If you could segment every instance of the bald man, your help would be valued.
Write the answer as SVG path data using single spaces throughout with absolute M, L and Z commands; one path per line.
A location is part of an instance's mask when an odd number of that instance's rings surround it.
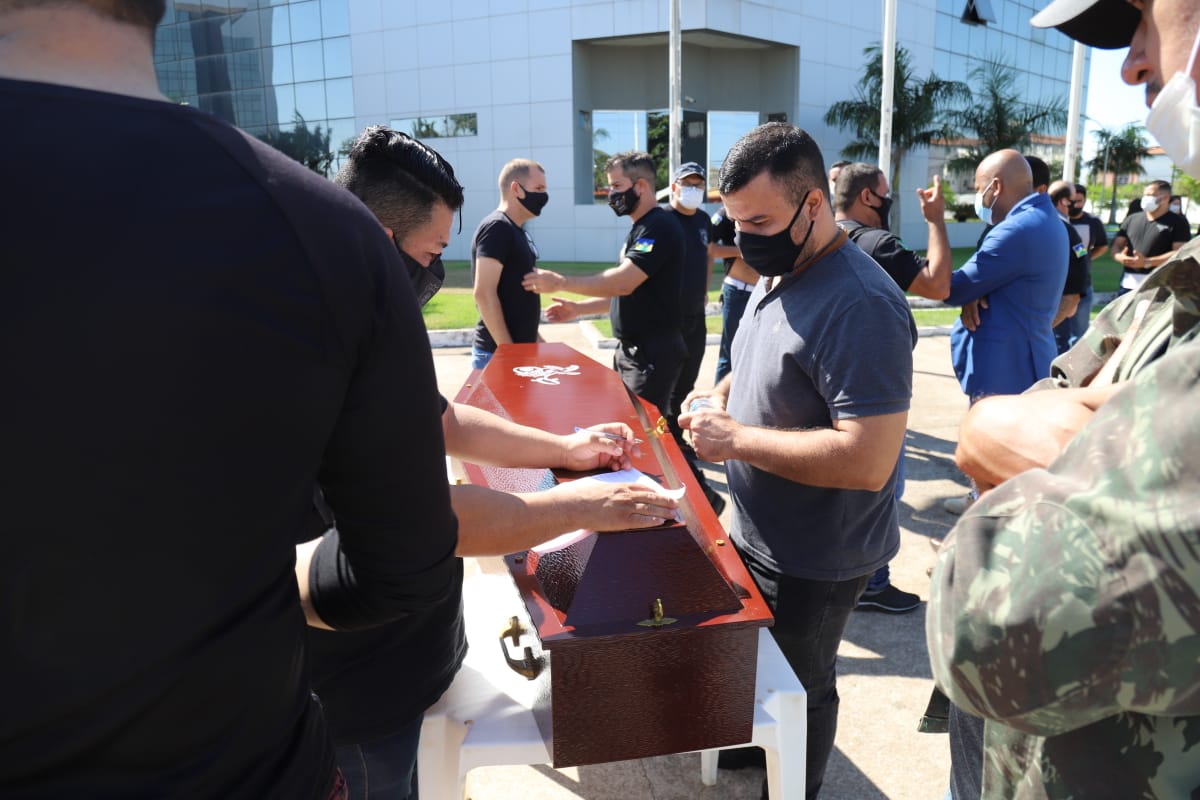
M 957 320 L 951 335 L 952 360 L 963 391 L 972 401 L 988 394 L 1018 394 L 1049 373 L 1050 363 L 1057 353 L 1052 328 L 1060 303 L 1068 265 L 1067 233 L 1049 197 L 1035 192 L 1030 169 L 1021 153 L 1007 148 L 987 156 L 975 171 L 976 209 L 983 221 L 994 226 L 971 259 L 951 276 L 951 291 L 946 303 L 962 306 L 980 299 L 979 324 L 972 330 Z

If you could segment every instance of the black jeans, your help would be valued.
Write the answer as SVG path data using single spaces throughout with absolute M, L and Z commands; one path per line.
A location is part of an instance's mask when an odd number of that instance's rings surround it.
M 833 747 L 836 733 L 839 699 L 836 687 L 836 655 L 847 621 L 870 577 L 866 575 L 844 581 L 832 582 L 801 579 L 776 572 L 746 553 L 739 551 L 750 573 L 776 618 L 771 632 L 784 655 L 807 692 L 806 798 L 816 798 L 822 785 L 825 768 Z M 780 754 L 785 759 L 792 754 Z
M 697 314 L 684 314 L 682 333 L 687 352 L 683 360 L 670 398 L 668 418 L 673 421 L 680 415 L 683 400 L 694 388 L 701 366 L 705 352 L 707 335 L 705 315 L 701 312 Z
M 614 369 L 618 372 L 626 386 L 635 394 L 654 405 L 663 416 L 669 414 L 669 401 L 679 373 L 685 351 L 681 336 L 676 339 L 639 343 L 620 342 L 614 356 Z

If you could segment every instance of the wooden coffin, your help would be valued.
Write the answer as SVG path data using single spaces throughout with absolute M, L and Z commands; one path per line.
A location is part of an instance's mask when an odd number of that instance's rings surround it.
M 681 523 L 653 529 L 592 534 L 563 549 L 510 555 L 505 560 L 523 601 L 524 609 L 497 610 L 498 617 L 529 620 L 538 641 L 513 629 L 501 643 L 511 666 L 540 682 L 535 713 L 555 767 L 591 764 L 748 743 L 752 731 L 758 628 L 772 624 L 772 616 L 691 473 L 671 433 L 656 427 L 659 410 L 629 394 L 616 373 L 564 344 L 502 345 L 486 369 L 472 374 L 456 400 L 556 434 L 602 422 L 625 421 L 645 443 L 633 466 L 670 487 L 686 486 Z M 559 471 L 497 468 L 467 464 L 464 469 L 471 482 L 510 492 L 533 491 L 580 476 Z

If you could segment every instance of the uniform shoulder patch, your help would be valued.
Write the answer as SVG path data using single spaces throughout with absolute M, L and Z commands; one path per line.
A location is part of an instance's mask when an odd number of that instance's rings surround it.
M 631 249 L 634 252 L 648 253 L 652 252 L 655 240 L 643 237 L 636 240 Z
M 1077 243 L 1072 246 L 1074 254 L 1076 258 L 1081 258 L 1085 257 L 1087 253 L 1086 249 L 1082 243 Z

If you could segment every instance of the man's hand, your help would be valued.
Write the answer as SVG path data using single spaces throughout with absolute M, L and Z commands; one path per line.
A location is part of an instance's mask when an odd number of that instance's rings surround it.
M 933 186 L 928 189 L 917 188 L 916 192 L 919 200 L 922 213 L 927 222 L 934 224 L 945 223 L 945 199 L 942 193 L 942 183 L 941 176 L 934 174 L 933 179 Z
M 719 463 L 729 458 L 735 457 L 734 439 L 741 426 L 722 408 L 707 408 L 681 414 L 678 419 L 680 427 L 691 432 L 692 445 L 699 457 L 703 460 L 714 463 Z
M 1146 264 L 1145 256 L 1139 252 L 1132 249 L 1131 245 L 1127 244 L 1123 251 L 1114 253 L 1114 260 L 1116 260 L 1124 267 L 1140 269 L 1145 268 Z
M 565 284 L 565 279 L 563 275 L 549 270 L 535 269 L 525 275 L 522 281 L 522 286 L 528 291 L 540 294 L 550 293 L 561 290 Z
M 960 317 L 964 327 L 968 330 L 973 332 L 978 329 L 981 323 L 980 309 L 984 309 L 989 308 L 987 298 L 984 297 L 966 304 L 961 308 Z
M 1095 411 L 1125 384 L 1117 383 L 1077 389 L 1051 389 L 1014 396 L 995 396 L 982 399 L 973 405 L 960 427 L 956 456 L 957 465 L 975 481 L 978 488 L 982 492 L 1026 470 L 1048 466 L 1062 451 L 1070 441 L 1092 418 Z
M 591 426 L 586 430 L 576 432 L 562 437 L 563 452 L 562 467 L 575 471 L 588 471 L 607 468 L 613 470 L 628 469 L 632 466 L 630 458 L 642 454 L 635 441 L 633 431 L 623 423 L 607 423 Z M 605 432 L 622 438 L 618 440 L 603 435 Z
M 544 311 L 547 321 L 553 323 L 570 322 L 580 316 L 579 303 L 577 302 L 558 297 L 552 297 L 553 303 L 545 308 Z
M 557 485 L 544 493 L 552 499 L 555 506 L 560 507 L 579 528 L 601 531 L 652 527 L 674 520 L 678 502 L 649 487 L 636 484 L 614 484 L 591 480 L 577 480 Z

